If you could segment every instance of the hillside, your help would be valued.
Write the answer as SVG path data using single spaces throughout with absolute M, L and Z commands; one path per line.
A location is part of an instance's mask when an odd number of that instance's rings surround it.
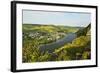
M 37 62 L 54 61 L 60 61 L 77 60 L 81 60 L 90 59 L 91 53 L 91 39 L 90 37 L 91 33 L 90 29 L 91 27 L 90 23 L 87 27 L 83 28 L 85 27 L 77 27 L 63 26 L 47 25 L 31 24 L 23 24 L 23 53 L 23 62 Z
M 90 31 L 91 27 L 91 24 L 90 24 L 86 27 L 81 29 L 76 32 L 77 36 L 87 36 L 85 35 L 89 32 L 87 31 Z

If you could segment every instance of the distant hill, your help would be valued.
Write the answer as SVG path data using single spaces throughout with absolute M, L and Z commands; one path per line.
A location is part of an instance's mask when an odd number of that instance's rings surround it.
M 46 24 L 23 24 L 23 32 L 29 32 L 33 31 L 31 32 L 35 31 L 39 31 L 48 32 L 53 32 L 51 33 L 57 32 L 70 33 L 74 33 L 78 31 L 80 29 L 84 27 L 79 27 L 65 26 L 61 25 L 63 26 L 59 25 L 61 26 L 58 25 L 57 27 L 57 25 L 49 24 L 50 25 Z

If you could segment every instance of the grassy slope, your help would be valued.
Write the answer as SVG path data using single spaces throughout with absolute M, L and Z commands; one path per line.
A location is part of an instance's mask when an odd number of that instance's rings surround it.
M 88 55 L 89 57 L 88 53 L 90 53 L 86 51 L 83 49 L 87 49 L 87 46 L 88 44 L 89 46 L 91 45 L 87 43 L 90 43 L 90 36 L 81 36 L 79 37 L 73 41 L 71 42 L 73 43 L 65 43 L 67 44 L 63 46 L 54 51 L 55 55 L 52 55 L 45 52 L 46 53 L 41 54 L 41 52 L 39 52 L 38 41 L 34 39 L 35 40 L 27 41 L 27 42 L 31 42 L 30 43 L 26 43 L 26 42 L 25 40 L 25 43 L 27 44 L 23 44 L 27 47 L 22 47 L 25 49 L 22 49 L 26 52 L 23 52 L 23 59 L 24 57 L 23 61 L 26 62 L 37 62 L 39 61 L 40 63 L 40 59 L 42 61 L 48 61 L 52 59 L 54 61 L 61 60 L 59 61 L 64 60 L 73 60 L 73 59 L 75 60 L 78 54 L 79 56 L 81 52 L 82 58 L 83 59 L 87 59 Z M 63 32 L 67 34 L 68 33 L 74 33 L 78 31 L 79 29 L 79 27 L 76 27 L 62 26 L 46 25 L 41 25 L 37 24 L 39 25 L 35 24 L 37 25 L 27 24 L 23 24 L 23 31 L 24 33 L 37 31 L 40 32 L 52 33 L 59 32 Z M 88 49 L 92 49 L 90 47 Z M 44 40 L 43 38 L 42 42 Z M 33 46 L 30 46 L 31 45 Z M 33 50 L 34 49 L 36 50 Z M 55 57 L 52 57 L 53 56 Z
M 43 25 L 35 24 L 37 25 L 33 24 L 35 25 L 29 24 L 23 24 L 23 31 L 39 31 L 43 32 L 41 31 L 45 32 L 45 31 L 50 33 L 55 32 L 60 32 L 58 31 L 62 32 L 66 32 L 67 33 L 72 32 L 73 33 L 79 30 L 79 27 L 73 27 L 65 26 L 61 26 L 47 25 Z

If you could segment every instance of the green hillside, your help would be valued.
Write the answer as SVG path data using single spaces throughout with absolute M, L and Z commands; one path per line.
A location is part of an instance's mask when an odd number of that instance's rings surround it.
M 79 30 L 76 32 L 77 36 L 87 36 L 85 35 L 89 32 L 87 31 L 90 31 L 91 27 L 91 24 L 88 25 L 88 26 L 84 28 Z
M 23 34 L 23 47 L 22 51 L 23 55 L 22 56 L 23 60 L 21 61 L 26 62 L 37 62 L 54 61 L 60 61 L 77 60 L 82 60 L 91 59 L 91 24 L 90 24 L 86 27 L 77 27 L 61 26 L 49 25 L 33 24 L 23 24 L 22 28 Z M 49 51 L 43 51 L 45 52 L 40 51 L 40 45 L 50 44 L 56 42 L 57 40 L 61 40 L 63 38 L 70 33 L 74 33 L 72 34 L 78 35 L 70 42 L 68 42 L 63 45 L 62 45 L 58 48 L 54 48 L 53 52 L 51 53 L 47 52 Z M 44 49 L 49 49 L 47 48 L 46 48 Z
M 76 31 L 77 36 L 78 37 L 71 42 L 73 43 L 65 43 L 67 44 L 62 47 L 58 49 L 56 49 L 54 53 L 59 57 L 55 58 L 58 60 L 62 60 L 60 59 L 65 60 L 67 59 L 68 60 L 83 59 L 88 59 L 92 58 L 90 57 L 91 43 L 91 35 L 90 37 L 91 33 L 90 31 L 91 27 L 91 24 L 88 25 L 88 26 L 82 29 L 77 32 Z

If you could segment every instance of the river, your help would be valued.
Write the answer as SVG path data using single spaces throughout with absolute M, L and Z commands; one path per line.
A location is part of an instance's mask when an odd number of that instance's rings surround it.
M 77 37 L 75 33 L 68 33 L 70 34 L 66 34 L 66 36 L 64 38 L 60 39 L 55 42 L 43 45 L 40 46 L 40 50 L 43 51 L 49 51 L 47 52 L 52 53 L 54 50 L 63 46 L 67 43 L 70 43 L 71 42 Z

